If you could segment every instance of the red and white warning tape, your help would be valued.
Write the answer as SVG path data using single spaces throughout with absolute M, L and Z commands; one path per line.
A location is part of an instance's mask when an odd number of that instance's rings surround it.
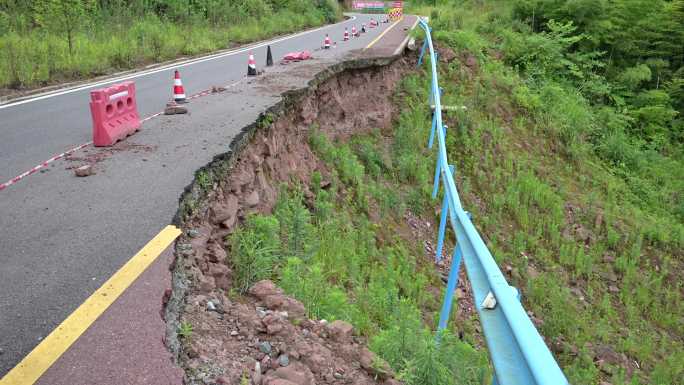
M 37 165 L 31 169 L 15 177 L 4 183 L 0 184 L 0 191 L 18 182 L 24 178 L 37 172 L 41 169 L 47 167 L 47 165 L 68 155 L 92 144 L 94 142 L 90 141 L 68 150 L 49 159 Z M 209 90 L 205 90 L 190 96 L 188 99 L 192 99 L 212 94 L 212 90 L 210 88 Z M 164 113 L 162 110 L 141 120 L 141 124 Z M 223 87 L 226 88 L 233 87 L 242 81 L 242 79 Z
M 156 113 L 145 118 L 141 120 L 141 123 L 143 123 L 151 119 L 161 115 L 163 114 L 163 111 Z
M 64 152 L 60 154 L 54 156 L 29 170 L 19 175 L 0 185 L 0 191 L 11 185 L 16 183 L 22 179 L 28 176 L 33 174 L 41 169 L 45 167 L 49 164 L 70 154 L 87 146 L 92 144 L 92 141 L 80 145 Z

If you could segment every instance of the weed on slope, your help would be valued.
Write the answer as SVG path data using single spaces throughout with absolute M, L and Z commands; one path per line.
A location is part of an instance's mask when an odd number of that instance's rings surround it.
M 313 195 L 305 196 L 297 186 L 283 187 L 272 215 L 255 215 L 248 218 L 245 225 L 228 237 L 234 262 L 234 272 L 239 288 L 247 288 L 259 280 L 273 278 L 289 294 L 302 301 L 312 319 L 343 320 L 351 322 L 360 335 L 369 338 L 370 347 L 392 366 L 406 384 L 479 384 L 489 373 L 486 355 L 448 332 L 441 336 L 441 344 L 435 344 L 434 320 L 441 301 L 440 290 L 435 288 L 443 285 L 421 241 L 400 236 L 406 234 L 404 216 L 407 211 L 416 210 L 423 213 L 429 194 L 425 187 L 431 170 L 419 164 L 426 163 L 424 152 L 417 146 L 411 146 L 423 133 L 414 129 L 408 115 L 402 115 L 394 138 L 376 130 L 371 134 L 354 136 L 347 142 L 332 142 L 322 133 L 314 129 L 310 136 L 310 146 L 328 167 L 325 173 L 313 172 L 309 187 Z
M 560 66 L 549 76 L 547 66 L 576 63 L 589 65 L 591 58 L 580 57 L 572 44 L 579 38 L 568 25 L 549 24 L 549 32 L 524 35 L 519 21 L 511 20 L 511 7 L 500 2 L 464 2 L 458 7 L 419 10 L 429 15 L 441 53 L 439 67 L 444 105 L 457 106 L 457 110 L 446 112 L 448 158 L 455 163 L 458 182 L 465 208 L 473 213 L 474 222 L 511 283 L 521 289 L 524 303 L 561 364 L 571 383 L 578 384 L 679 384 L 684 383 L 684 306 L 681 276 L 684 251 L 684 226 L 680 212 L 684 164 L 677 141 L 659 152 L 639 146 L 618 126 L 628 115 L 610 105 L 599 105 L 587 97 L 587 90 L 560 78 L 564 72 Z M 423 74 L 405 80 L 407 96 L 403 105 L 421 111 L 424 118 L 415 125 L 426 130 L 430 124 L 427 106 L 428 75 Z M 592 69 L 573 66 L 585 79 L 582 84 L 591 85 Z M 524 58 L 527 70 L 511 65 L 515 58 Z M 556 63 L 544 61 L 550 58 L 566 61 Z

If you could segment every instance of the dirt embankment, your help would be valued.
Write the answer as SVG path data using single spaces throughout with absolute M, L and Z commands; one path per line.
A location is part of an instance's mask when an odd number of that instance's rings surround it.
M 413 67 L 406 58 L 350 61 L 329 68 L 316 76 L 307 88 L 286 93 L 282 102 L 272 108 L 234 140 L 230 152 L 217 157 L 214 162 L 198 172 L 195 180 L 182 197 L 177 219 L 185 233 L 177 242 L 173 289 L 166 298 L 167 344 L 186 371 L 187 383 L 208 384 L 216 383 L 272 385 L 309 384 L 397 384 L 388 366 L 365 347 L 364 341 L 354 336 L 352 326 L 340 321 L 330 323 L 308 319 L 303 304 L 287 296 L 270 281 L 258 282 L 245 297 L 230 296 L 233 266 L 225 239 L 249 213 L 270 213 L 275 204 L 280 184 L 293 182 L 301 185 L 307 198 L 314 197 L 307 187 L 313 171 L 319 171 L 325 180 L 329 173 L 324 163 L 313 153 L 308 144 L 310 130 L 315 127 L 333 139 L 341 139 L 376 128 L 391 128 L 393 113 L 391 95 L 400 78 Z

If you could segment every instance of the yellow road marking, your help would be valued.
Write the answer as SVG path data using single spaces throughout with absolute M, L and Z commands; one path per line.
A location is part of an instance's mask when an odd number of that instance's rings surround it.
M 161 253 L 180 235 L 181 231 L 174 226 L 167 226 L 150 241 L 108 280 L 87 299 L 56 328 L 16 366 L 0 380 L 0 385 L 30 385 L 36 382 L 43 374 L 90 326 Z
M 388 32 L 400 22 L 403 20 L 403 15 L 401 18 L 396 21 L 389 27 L 384 31 L 377 37 L 366 46 L 363 50 L 364 51 L 368 49 L 372 46 L 378 41 Z

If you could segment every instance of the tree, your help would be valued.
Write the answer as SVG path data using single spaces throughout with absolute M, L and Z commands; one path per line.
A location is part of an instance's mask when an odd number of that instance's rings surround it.
M 88 16 L 88 12 L 92 10 L 94 4 L 93 0 L 38 0 L 35 5 L 35 18 L 37 23 L 48 29 L 64 35 L 69 47 L 69 55 L 73 54 L 74 33 L 84 26 Z

